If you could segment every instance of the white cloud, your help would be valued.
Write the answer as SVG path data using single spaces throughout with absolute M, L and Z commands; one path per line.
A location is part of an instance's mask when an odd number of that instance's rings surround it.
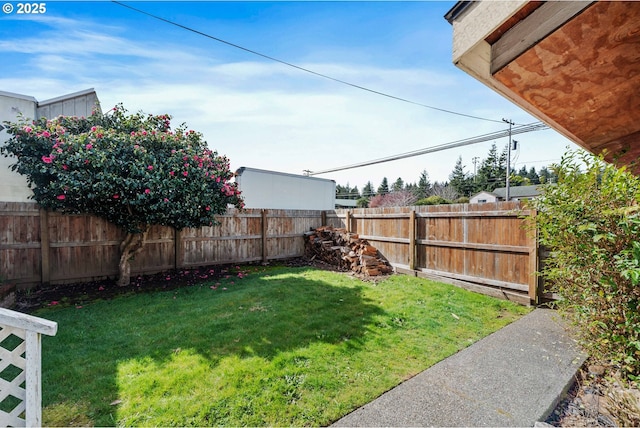
M 503 129 L 505 125 L 454 116 L 360 90 L 274 62 L 255 58 L 227 63 L 212 54 L 211 44 L 192 46 L 129 39 L 125 28 L 94 22 L 51 17 L 41 21 L 48 29 L 32 36 L 17 36 L 0 42 L 0 53 L 30 55 L 25 67 L 5 70 L 5 77 L 0 78 L 0 89 L 34 96 L 41 101 L 94 86 L 105 110 L 122 101 L 129 110 L 159 114 L 168 113 L 174 116 L 174 123 L 186 122 L 190 128 L 203 132 L 211 147 L 230 157 L 233 169 L 244 166 L 295 173 L 308 169 L 316 171 L 361 162 L 428 147 Z M 436 107 L 492 118 L 499 112 L 520 124 L 534 120 L 462 72 L 452 73 L 440 69 L 387 67 L 349 63 L 320 62 L 316 56 L 313 62 L 298 64 L 305 68 L 378 91 Z M 421 171 L 426 169 L 434 182 L 446 180 L 458 156 L 462 155 L 468 171 L 472 170 L 472 157 L 485 157 L 492 141 L 462 149 L 324 175 L 340 184 L 356 185 L 361 189 L 370 179 L 376 188 L 385 176 L 392 181 L 401 176 L 406 182 L 416 182 Z M 545 147 L 556 154 L 568 142 L 551 131 L 521 137 L 521 159 L 538 160 Z M 506 141 L 495 142 L 502 148 Z

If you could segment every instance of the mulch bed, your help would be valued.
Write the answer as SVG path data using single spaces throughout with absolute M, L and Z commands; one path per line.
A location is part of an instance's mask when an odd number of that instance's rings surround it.
M 132 276 L 130 284 L 126 286 L 117 286 L 115 278 L 88 282 L 43 286 L 26 291 L 17 291 L 14 309 L 21 312 L 29 313 L 44 307 L 57 306 L 73 306 L 80 307 L 96 300 L 107 300 L 126 295 L 172 290 L 201 284 L 232 276 L 236 276 L 244 269 L 257 269 L 261 266 L 260 262 L 251 264 L 233 265 L 218 265 L 194 269 L 173 270 L 150 275 L 144 275 Z M 276 264 L 291 267 L 300 267 L 311 266 L 318 269 L 342 272 L 342 268 L 316 260 L 311 261 L 304 258 L 293 258 L 293 259 L 278 261 Z

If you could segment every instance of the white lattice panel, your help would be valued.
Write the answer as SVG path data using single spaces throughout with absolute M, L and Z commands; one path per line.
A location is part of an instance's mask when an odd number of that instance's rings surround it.
M 7 402 L 0 411 L 0 425 L 5 426 L 25 426 L 26 423 L 23 414 L 26 408 L 26 391 L 25 387 L 26 379 L 26 361 L 25 357 L 26 349 L 26 333 L 23 329 L 6 326 L 2 326 L 0 333 L 0 403 Z M 13 408 L 6 408 L 9 404 L 14 405 Z

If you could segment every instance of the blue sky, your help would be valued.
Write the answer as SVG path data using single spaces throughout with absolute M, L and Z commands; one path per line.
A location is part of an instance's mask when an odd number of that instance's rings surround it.
M 505 124 L 452 115 L 368 92 L 292 68 L 153 18 L 111 2 L 46 2 L 46 13 L 37 15 L 0 14 L 0 90 L 28 95 L 42 100 L 94 87 L 105 111 L 121 101 L 129 111 L 174 115 L 174 123 L 186 122 L 189 127 L 203 133 L 211 148 L 229 157 L 233 170 L 243 166 L 300 174 L 305 170 L 317 171 L 390 156 L 504 129 Z M 425 1 L 405 2 L 186 2 L 125 2 L 126 4 L 234 44 L 360 86 L 430 106 L 499 121 L 506 117 L 519 124 L 535 122 L 534 118 L 455 67 L 451 61 L 452 29 L 443 16 L 456 2 Z M 485 158 L 492 141 L 458 149 L 318 176 L 361 188 L 370 180 L 376 188 L 385 176 L 391 183 L 400 177 L 406 182 L 416 182 L 424 169 L 433 181 L 446 181 L 459 155 L 468 172 L 473 172 L 473 157 Z M 553 130 L 518 135 L 520 150 L 513 155 L 516 170 L 523 165 L 539 168 L 558 160 L 568 147 L 577 147 Z M 502 149 L 505 139 L 494 142 Z

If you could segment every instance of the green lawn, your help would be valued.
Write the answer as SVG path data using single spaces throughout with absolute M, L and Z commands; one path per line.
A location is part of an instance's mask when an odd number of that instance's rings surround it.
M 247 267 L 245 277 L 234 276 L 206 284 L 171 291 L 134 295 L 77 307 L 42 309 L 36 315 L 59 322 L 58 335 L 43 338 L 43 423 L 48 426 L 113 425 L 197 426 L 223 425 L 278 426 L 327 425 L 405 380 L 530 311 L 526 308 L 447 285 L 398 274 L 377 283 L 360 281 L 346 275 L 307 268 Z

